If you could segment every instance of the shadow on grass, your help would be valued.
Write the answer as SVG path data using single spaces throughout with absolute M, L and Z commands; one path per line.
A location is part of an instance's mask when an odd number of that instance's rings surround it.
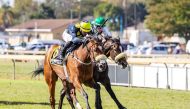
M 27 104 L 31 105 L 29 104 L 34 105 L 32 104 L 39 105 L 50 105 L 50 103 L 40 102 L 39 103 L 35 102 L 24 102 L 20 101 L 22 102 L 12 101 L 0 101 L 0 104 L 9 105 L 18 105 Z

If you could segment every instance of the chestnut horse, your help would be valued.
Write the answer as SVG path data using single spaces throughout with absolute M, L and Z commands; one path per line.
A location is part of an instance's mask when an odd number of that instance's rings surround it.
M 101 90 L 98 86 L 98 84 L 94 81 L 93 76 L 93 62 L 95 62 L 95 57 L 99 55 L 100 59 L 105 59 L 105 55 L 100 55 L 103 54 L 102 49 L 103 48 L 96 38 L 88 38 L 86 42 L 86 44 L 81 45 L 78 49 L 74 50 L 71 54 L 67 56 L 67 61 L 65 65 L 66 67 L 67 72 L 65 72 L 64 67 L 59 65 L 53 64 L 50 63 L 51 59 L 54 54 L 55 49 L 58 49 L 59 46 L 55 45 L 51 47 L 50 48 L 47 52 L 45 56 L 44 65 L 43 67 L 40 67 L 34 71 L 33 75 L 35 76 L 43 72 L 44 72 L 44 76 L 47 84 L 49 88 L 51 109 L 55 109 L 55 87 L 58 77 L 60 78 L 63 84 L 64 89 L 63 90 L 63 97 L 64 97 L 66 93 L 68 95 L 67 97 L 72 108 L 74 108 L 73 102 L 74 102 L 77 108 L 81 108 L 80 104 L 76 98 L 75 91 L 75 87 L 84 97 L 86 102 L 87 108 L 87 109 L 91 109 L 88 100 L 88 96 L 84 89 L 83 90 L 82 83 L 83 83 L 88 86 L 95 89 L 97 91 Z M 100 99 L 100 96 L 97 96 L 97 99 Z M 70 97 L 72 97 L 72 101 L 71 99 Z
M 117 105 L 119 109 L 126 109 L 119 101 L 116 97 L 115 94 L 112 89 L 111 86 L 110 80 L 108 74 L 108 67 L 107 62 L 100 60 L 100 61 L 96 63 L 93 69 L 94 70 L 93 77 L 96 83 L 99 82 L 103 85 L 109 94 L 115 102 Z M 107 39 L 103 44 L 104 49 L 105 49 L 104 53 L 108 58 L 109 56 L 111 60 L 118 64 L 122 66 L 122 68 L 126 68 L 128 64 L 127 61 L 126 56 L 123 52 L 122 54 L 122 48 L 119 39 Z M 97 109 L 102 109 L 101 100 L 102 99 L 97 97 L 100 96 L 100 91 L 96 91 L 96 101 L 95 105 L 98 105 L 95 107 L 100 107 Z M 63 103 L 64 95 L 66 93 L 61 93 L 59 105 L 60 109 L 61 109 L 62 101 Z

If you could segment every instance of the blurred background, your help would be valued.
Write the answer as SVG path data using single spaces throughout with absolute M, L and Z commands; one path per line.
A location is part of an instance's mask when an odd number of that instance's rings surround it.
M 120 66 L 114 63 L 108 63 L 109 69 L 109 73 L 108 74 L 112 85 L 118 85 L 113 87 L 119 100 L 130 109 L 190 109 L 190 54 L 190 0 L 0 0 L 0 87 L 0 109 L 45 109 L 49 108 L 48 89 L 45 83 L 43 75 L 35 78 L 31 78 L 32 72 L 34 70 L 43 63 L 46 51 L 52 44 L 62 44 L 62 33 L 69 24 L 78 22 L 82 20 L 87 20 L 91 21 L 100 16 L 105 17 L 107 20 L 106 25 L 111 32 L 113 38 L 120 38 L 123 51 L 128 56 L 127 61 L 129 64 L 126 69 L 121 69 Z M 109 105 L 107 101 L 110 96 L 108 95 L 102 94 L 103 107 L 106 109 L 115 109 L 117 108 L 114 102 L 111 99 Z M 91 90 L 89 98 L 91 97 L 90 103 L 94 108 L 94 92 Z M 69 103 L 64 104 L 64 108 L 69 108 Z M 103 93 L 107 93 L 105 88 L 101 88 Z M 63 87 L 62 86 L 61 82 L 58 82 L 59 88 Z M 178 91 L 170 90 L 161 90 L 164 89 L 174 89 Z M 60 94 L 60 88 L 55 94 Z M 130 86 L 128 87 L 119 87 L 121 86 Z M 151 89 L 153 88 L 160 88 L 158 89 Z
M 98 16 L 102 16 L 110 20 L 106 24 L 109 28 L 112 34 L 112 37 L 119 37 L 122 41 L 122 45 L 126 53 L 131 54 L 182 54 L 190 52 L 190 43 L 188 42 L 190 38 L 189 34 L 190 24 L 190 6 L 189 8 L 190 1 L 186 0 L 179 1 L 177 0 L 169 0 L 165 1 L 159 0 L 21 0 L 0 0 L 0 48 L 3 49 L 26 50 L 43 50 L 47 48 L 52 44 L 56 43 L 60 43 L 61 35 L 64 30 L 68 24 L 77 22 L 81 20 L 86 19 L 91 21 Z

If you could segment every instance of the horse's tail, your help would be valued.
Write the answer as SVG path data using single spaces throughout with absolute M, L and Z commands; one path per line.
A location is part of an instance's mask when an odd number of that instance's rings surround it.
M 42 65 L 41 64 L 38 68 L 33 71 L 31 72 L 33 72 L 32 77 L 35 77 L 40 74 L 44 74 L 44 66 Z

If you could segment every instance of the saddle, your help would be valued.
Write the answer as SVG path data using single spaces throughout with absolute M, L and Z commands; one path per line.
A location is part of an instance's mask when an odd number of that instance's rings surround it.
M 61 52 L 60 47 L 55 48 L 53 52 L 53 54 L 51 58 L 51 62 L 49 63 L 59 65 L 63 66 L 61 65 L 63 65 L 63 61 L 66 61 L 69 54 L 75 50 L 79 47 L 80 47 L 81 44 L 76 44 L 78 45 L 72 44 L 71 47 L 68 48 L 68 50 L 66 50 L 66 52 L 65 56 L 63 60 L 59 60 L 55 59 L 59 56 L 60 52 L 59 54 L 60 50 Z

